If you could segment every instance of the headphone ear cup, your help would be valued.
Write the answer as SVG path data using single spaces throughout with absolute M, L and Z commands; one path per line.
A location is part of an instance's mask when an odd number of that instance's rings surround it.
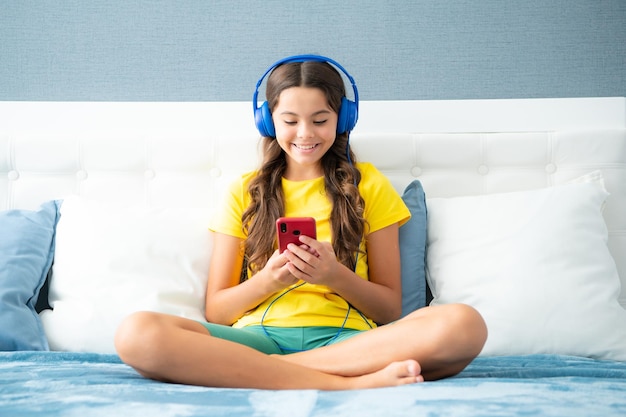
M 342 99 L 341 105 L 338 116 L 337 133 L 340 134 L 350 131 L 355 127 L 358 116 L 358 112 L 356 103 L 347 99 L 348 98 L 344 97 Z
M 272 118 L 268 103 L 264 102 L 261 107 L 257 108 L 255 111 L 255 123 L 258 130 L 262 136 L 275 138 L 275 129 Z

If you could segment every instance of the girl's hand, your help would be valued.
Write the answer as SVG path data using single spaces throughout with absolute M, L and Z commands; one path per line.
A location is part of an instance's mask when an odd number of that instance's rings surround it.
M 288 261 L 286 265 L 291 275 L 298 279 L 312 284 L 323 285 L 332 287 L 332 278 L 339 276 L 338 272 L 343 265 L 337 261 L 336 255 L 330 242 L 321 242 L 307 236 L 302 235 L 299 239 L 302 245 L 289 244 L 287 250 L 282 254 Z
M 277 249 L 269 259 L 262 271 L 268 279 L 271 287 L 274 292 L 278 291 L 297 283 L 298 279 L 292 275 L 288 267 L 288 260 L 284 253 L 281 255 Z

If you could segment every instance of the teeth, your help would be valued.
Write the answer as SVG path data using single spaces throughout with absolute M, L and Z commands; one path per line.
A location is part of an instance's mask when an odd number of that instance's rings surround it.
M 298 148 L 304 150 L 308 150 L 312 149 L 317 145 L 303 145 L 293 144 Z

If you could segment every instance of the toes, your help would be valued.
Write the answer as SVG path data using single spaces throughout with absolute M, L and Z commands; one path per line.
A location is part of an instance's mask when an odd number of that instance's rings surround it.
M 418 362 L 417 362 L 413 360 L 409 360 L 407 366 L 407 370 L 408 368 L 409 375 L 415 376 L 419 376 L 421 373 L 421 368 Z
M 422 382 L 425 380 L 421 374 L 421 368 L 418 362 L 410 360 L 405 363 L 405 368 L 407 372 L 403 379 L 407 383 L 413 383 Z

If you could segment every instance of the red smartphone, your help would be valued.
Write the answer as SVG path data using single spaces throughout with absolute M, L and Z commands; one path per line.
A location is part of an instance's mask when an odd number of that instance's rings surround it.
M 280 254 L 284 251 L 289 243 L 293 243 L 297 245 L 303 244 L 299 240 L 299 235 L 304 235 L 316 239 L 316 226 L 315 219 L 311 217 L 280 217 L 276 222 L 278 243 Z

